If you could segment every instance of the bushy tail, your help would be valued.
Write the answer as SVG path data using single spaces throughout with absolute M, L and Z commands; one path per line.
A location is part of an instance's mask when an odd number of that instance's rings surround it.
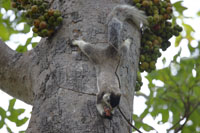
M 147 19 L 147 18 L 144 12 L 140 10 L 133 6 L 127 5 L 119 5 L 115 7 L 114 8 L 110 14 L 109 14 L 107 22 L 110 23 L 108 22 L 112 21 L 113 18 L 115 18 L 122 22 L 122 24 L 125 20 L 129 19 L 132 20 L 133 23 L 136 24 L 136 25 L 139 29 L 140 27 L 141 22 L 143 24 L 148 24 Z

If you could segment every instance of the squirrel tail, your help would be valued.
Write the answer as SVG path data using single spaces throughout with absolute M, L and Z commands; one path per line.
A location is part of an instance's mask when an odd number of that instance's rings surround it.
M 140 27 L 141 22 L 142 24 L 146 24 L 146 25 L 148 24 L 147 19 L 147 18 L 144 12 L 140 10 L 133 6 L 125 5 L 119 5 L 115 7 L 114 8 L 110 14 L 109 14 L 107 22 L 108 24 L 111 20 L 112 21 L 113 18 L 116 18 L 123 23 L 125 20 L 130 19 L 139 29 Z

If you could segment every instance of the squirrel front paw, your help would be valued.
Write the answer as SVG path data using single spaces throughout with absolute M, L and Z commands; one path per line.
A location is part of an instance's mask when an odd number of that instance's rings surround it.
M 78 47 L 86 45 L 88 43 L 82 40 L 74 40 L 73 42 L 72 40 L 72 44 L 75 46 L 80 46 Z
M 123 44 L 123 47 L 124 45 L 127 49 L 128 51 L 130 48 L 130 46 L 132 42 L 132 39 L 129 38 L 125 40 Z

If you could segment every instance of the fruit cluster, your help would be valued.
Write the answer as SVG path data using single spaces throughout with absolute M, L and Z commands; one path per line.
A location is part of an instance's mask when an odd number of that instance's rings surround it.
M 178 25 L 172 25 L 172 23 L 168 20 L 172 19 L 172 5 L 170 1 L 171 0 L 133 0 L 134 4 L 138 9 L 143 10 L 146 14 L 148 18 L 147 19 L 149 24 L 148 26 L 144 26 L 144 30 L 142 31 L 142 35 L 140 53 L 140 57 L 139 68 L 140 72 L 150 72 L 155 69 L 155 65 L 157 60 L 157 58 L 161 56 L 160 50 L 161 48 L 164 52 L 171 44 L 169 40 L 173 35 L 178 36 L 182 29 L 183 28 Z
M 63 19 L 62 19 L 60 11 L 52 9 L 49 9 L 49 5 L 46 1 L 42 0 L 12 0 L 12 6 L 13 8 L 17 8 L 19 10 L 24 10 L 25 16 L 27 19 L 28 17 L 28 22 L 29 24 L 34 26 L 32 30 L 33 30 L 33 32 L 38 34 L 39 36 L 44 37 L 48 37 L 52 35 L 60 24 L 61 24 Z
M 139 91 L 140 90 L 142 85 L 143 85 L 142 78 L 139 71 L 138 70 L 137 75 L 136 84 L 135 91 Z
M 172 5 L 170 1 L 171 0 L 133 0 L 136 7 L 145 12 L 148 17 L 148 22 L 149 24 L 147 28 L 146 26 L 143 32 L 142 31 L 142 36 L 140 53 L 140 61 L 139 68 L 141 72 L 145 71 L 150 72 L 155 69 L 155 64 L 157 60 L 157 58 L 161 56 L 160 49 L 161 48 L 164 52 L 170 45 L 169 39 L 173 36 L 173 35 L 178 36 L 182 29 L 179 25 L 172 25 L 172 23 L 168 21 L 172 18 Z

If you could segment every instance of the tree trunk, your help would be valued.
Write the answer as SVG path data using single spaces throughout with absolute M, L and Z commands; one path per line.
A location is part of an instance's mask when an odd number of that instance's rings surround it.
M 7 71 L 7 75 L 16 75 L 12 78 L 18 79 L 20 76 L 20 80 L 14 81 L 20 86 L 10 86 L 6 83 L 11 81 L 10 78 L 0 77 L 0 88 L 4 83 L 3 90 L 11 94 L 11 92 L 15 92 L 13 96 L 21 99 L 33 105 L 32 115 L 29 126 L 27 130 L 28 133 L 131 133 L 132 131 L 130 126 L 124 119 L 118 110 L 115 112 L 112 120 L 102 118 L 98 113 L 95 105 L 96 103 L 96 96 L 84 94 L 78 92 L 97 93 L 97 85 L 95 67 L 88 59 L 78 48 L 71 45 L 73 39 L 82 39 L 85 41 L 98 45 L 107 45 L 107 29 L 106 20 L 107 16 L 114 7 L 119 4 L 126 4 L 125 0 L 61 0 L 53 2 L 52 7 L 61 10 L 64 19 L 63 24 L 51 38 L 43 38 L 35 49 L 19 56 L 20 59 L 14 62 L 12 66 L 20 63 L 19 60 L 23 60 L 26 70 L 16 66 L 15 71 L 8 73 Z M 131 50 L 127 58 L 122 60 L 117 72 L 120 82 L 122 94 L 121 100 L 119 106 L 128 119 L 132 121 L 134 89 L 136 79 L 138 63 L 140 42 L 140 33 L 139 29 L 128 22 L 124 28 L 125 33 L 123 37 L 132 36 L 135 42 L 131 45 Z M 2 54 L 10 56 L 10 49 Z M 12 57 L 11 62 L 17 54 L 12 51 Z M 5 72 L 5 67 L 1 68 L 1 74 Z M 21 88 L 25 91 L 22 94 L 19 88 Z M 7 91 L 7 88 L 12 89 L 12 91 Z M 9 49 L 0 47 L 0 51 L 2 49 Z M 4 57 L 0 52 L 0 57 Z M 27 78 L 23 78 L 22 73 Z M 2 64 L 2 60 L 0 58 L 0 63 Z M 23 85 L 26 87 L 21 87 Z M 22 95 L 17 95 L 19 93 Z

